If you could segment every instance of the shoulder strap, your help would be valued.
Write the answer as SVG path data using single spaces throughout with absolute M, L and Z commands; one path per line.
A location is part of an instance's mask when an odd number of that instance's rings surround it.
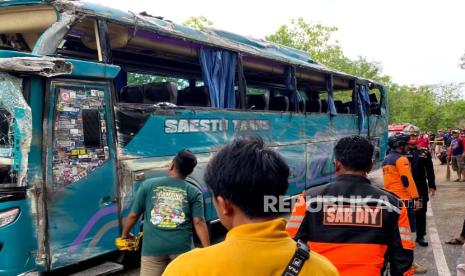
M 296 276 L 299 274 L 305 263 L 310 257 L 310 249 L 308 245 L 299 239 L 296 244 L 297 248 L 295 252 L 287 266 L 282 274 L 282 276 Z

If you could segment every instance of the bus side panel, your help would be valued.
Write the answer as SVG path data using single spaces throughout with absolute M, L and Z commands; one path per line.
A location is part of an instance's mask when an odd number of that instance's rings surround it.
M 174 155 L 179 149 L 188 148 L 196 152 L 208 152 L 213 148 L 229 142 L 237 136 L 250 135 L 260 136 L 268 143 L 288 144 L 308 143 L 312 140 L 322 141 L 335 140 L 341 137 L 358 134 L 358 121 L 355 115 L 339 115 L 332 118 L 325 114 L 313 115 L 290 114 L 284 113 L 234 112 L 220 111 L 186 110 L 179 109 L 167 111 L 156 111 L 144 122 L 142 127 L 132 138 L 128 143 L 120 143 L 122 155 L 130 157 L 146 157 L 170 155 Z
M 143 122 L 137 121 L 142 127 L 136 131 L 131 128 L 131 137 L 120 144 L 121 159 L 130 159 L 122 162 L 128 163 L 127 169 L 132 172 L 137 172 L 149 167 L 148 162 L 161 169 L 152 173 L 148 168 L 145 173 L 145 178 L 153 177 L 166 174 L 166 169 L 173 156 L 181 149 L 188 148 L 197 155 L 206 155 L 194 172 L 193 176 L 202 185 L 205 198 L 207 219 L 211 220 L 216 218 L 206 186 L 203 182 L 204 165 L 211 157 L 207 153 L 213 154 L 221 146 L 239 136 L 249 135 L 260 136 L 270 145 L 280 152 L 288 162 L 291 169 L 290 185 L 287 194 L 292 195 L 298 194 L 305 188 L 330 182 L 334 179 L 334 163 L 333 149 L 337 140 L 345 136 L 359 134 L 358 117 L 354 115 L 338 115 L 331 118 L 326 114 L 301 114 L 253 112 L 242 112 L 218 110 L 196 110 L 182 109 L 158 110 L 151 108 L 151 113 Z M 118 108 L 116 113 L 121 112 L 122 108 Z M 120 125 L 120 132 L 124 126 Z
M 83 260 L 106 253 L 115 249 L 114 240 L 118 234 L 117 206 L 110 200 L 101 196 L 114 194 L 112 174 L 114 174 L 114 163 L 108 162 L 81 181 L 76 182 L 72 185 L 62 191 L 56 192 L 51 196 L 48 204 L 49 222 L 49 236 L 50 250 L 52 257 L 52 267 L 53 269 L 76 263 Z
M 279 146 L 275 148 L 285 159 L 290 169 L 289 186 L 287 192 L 288 195 L 294 195 L 299 193 L 305 189 L 306 183 L 306 152 L 305 154 L 306 147 L 305 143 L 300 145 Z
M 379 167 L 382 162 L 383 161 L 387 151 L 388 133 L 388 127 L 387 118 L 382 116 L 372 116 L 370 119 L 370 129 L 371 137 L 375 138 L 377 142 L 375 146 L 376 146 L 379 153 L 377 160 L 375 160 L 375 167 Z
M 20 208 L 20 213 L 16 221 L 4 227 L 0 228 L 0 275 L 17 275 L 26 271 L 36 269 L 35 259 L 35 255 L 37 248 L 37 243 L 35 235 L 36 231 L 33 226 L 32 222 L 35 221 L 31 214 L 31 202 L 26 199 L 22 200 L 5 202 L 0 203 L 0 211 L 16 208 Z
M 335 180 L 335 172 L 334 163 L 335 159 L 333 150 L 336 143 L 342 137 L 358 134 L 358 120 L 356 116 L 350 115 L 338 115 L 331 118 L 326 115 L 323 114 L 319 115 L 312 115 L 307 118 L 307 132 L 313 140 L 312 142 L 308 144 L 306 149 L 307 159 L 306 188 L 307 188 L 331 182 Z
M 331 182 L 334 178 L 334 167 L 333 163 L 334 159 L 333 148 L 336 141 L 322 141 L 308 144 L 306 149 L 307 159 L 306 187 L 307 189 L 311 187 Z

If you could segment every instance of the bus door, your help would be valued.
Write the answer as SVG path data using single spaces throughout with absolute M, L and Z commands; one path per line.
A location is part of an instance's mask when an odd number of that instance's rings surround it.
M 112 128 L 110 96 L 110 83 L 73 80 L 67 81 L 51 81 L 49 87 L 49 101 L 47 155 L 47 181 L 48 197 L 47 201 L 48 217 L 48 233 L 50 261 L 50 269 L 54 269 L 114 250 L 114 240 L 119 234 L 119 223 L 118 218 L 115 149 Z

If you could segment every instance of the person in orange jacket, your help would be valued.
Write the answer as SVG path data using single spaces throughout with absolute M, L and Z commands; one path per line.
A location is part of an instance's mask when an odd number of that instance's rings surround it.
M 384 187 L 387 191 L 391 192 L 401 199 L 407 208 L 409 222 L 412 233 L 416 233 L 415 211 L 421 209 L 422 202 L 419 201 L 419 195 L 413 177 L 410 163 L 406 155 L 408 148 L 408 143 L 410 139 L 410 135 L 403 133 L 398 133 L 389 137 L 388 144 L 390 151 L 383 161 L 383 169 Z M 428 272 L 424 267 L 414 262 L 413 265 L 415 273 L 420 274 Z
M 412 270 L 414 242 L 410 227 L 406 209 L 401 200 L 394 195 L 371 184 L 367 176 L 372 168 L 373 145 L 366 139 L 359 136 L 353 136 L 340 139 L 334 149 L 336 159 L 335 163 L 337 179 L 335 183 L 320 186 L 303 192 L 295 206 L 287 225 L 287 231 L 294 239 L 306 242 L 311 246 L 312 250 L 321 254 L 330 260 L 336 266 L 341 276 L 364 275 L 380 275 L 386 268 L 386 263 L 389 262 L 391 275 L 414 275 Z

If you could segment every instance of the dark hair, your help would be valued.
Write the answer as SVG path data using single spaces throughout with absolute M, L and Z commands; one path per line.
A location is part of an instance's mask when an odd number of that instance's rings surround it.
M 265 212 L 264 203 L 264 196 L 271 196 L 278 197 L 285 194 L 288 187 L 288 179 L 290 172 L 289 168 L 282 156 L 270 148 L 265 147 L 263 140 L 258 137 L 249 137 L 237 138 L 231 143 L 223 147 L 209 163 L 206 170 L 204 179 L 209 188 L 215 196 L 220 196 L 229 200 L 251 218 L 269 217 L 277 215 L 270 212 Z
M 336 159 L 341 162 L 343 166 L 351 170 L 358 171 L 365 171 L 372 165 L 372 161 L 374 149 L 373 145 L 366 139 L 362 137 L 358 136 L 351 136 L 349 137 L 345 137 L 339 140 L 334 148 Z
M 391 135 L 388 139 L 388 144 L 389 148 L 393 149 L 400 148 L 404 147 L 408 142 L 410 140 L 410 136 L 405 133 L 397 133 L 393 135 Z
M 175 170 L 179 173 L 185 177 L 186 177 L 192 173 L 194 168 L 197 164 L 197 159 L 193 153 L 188 150 L 183 150 L 179 151 L 175 157 L 174 156 L 173 162 L 175 166 Z

